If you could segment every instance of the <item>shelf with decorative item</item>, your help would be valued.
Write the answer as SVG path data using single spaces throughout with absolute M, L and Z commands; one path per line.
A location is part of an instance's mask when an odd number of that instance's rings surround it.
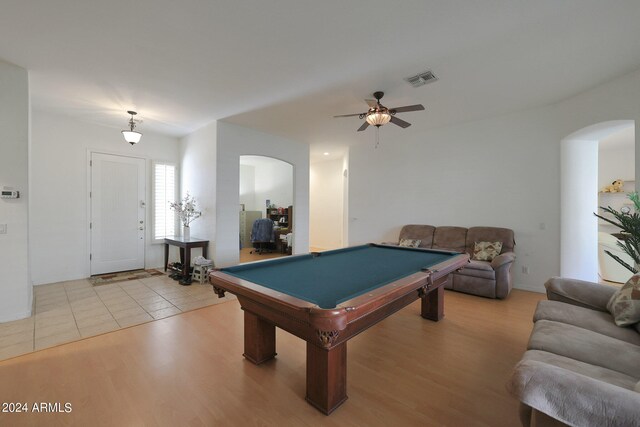
M 635 191 L 635 180 L 627 180 L 617 179 L 610 184 L 602 188 L 598 193 L 600 195 L 626 195 L 628 193 Z

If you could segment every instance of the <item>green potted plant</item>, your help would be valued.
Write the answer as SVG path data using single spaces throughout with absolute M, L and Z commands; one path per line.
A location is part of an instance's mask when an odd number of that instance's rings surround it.
M 637 192 L 628 193 L 628 198 L 633 202 L 635 209 L 632 211 L 617 211 L 609 206 L 605 207 L 600 206 L 600 209 L 612 217 L 609 217 L 595 213 L 594 215 L 606 222 L 611 224 L 619 228 L 624 237 L 618 241 L 618 246 L 633 259 L 634 265 L 632 266 L 610 252 L 605 250 L 606 253 L 626 268 L 636 274 L 640 265 L 640 198 Z

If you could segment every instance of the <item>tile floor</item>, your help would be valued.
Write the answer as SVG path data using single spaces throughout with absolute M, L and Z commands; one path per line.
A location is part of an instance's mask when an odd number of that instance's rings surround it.
M 0 360 L 64 343 L 167 317 L 187 311 L 227 301 L 236 298 L 229 294 L 224 299 L 217 298 L 210 285 L 195 282 L 190 286 L 182 286 L 165 275 L 93 287 L 87 279 L 43 285 L 34 287 L 34 297 L 35 315 L 29 318 L 11 322 L 0 323 Z

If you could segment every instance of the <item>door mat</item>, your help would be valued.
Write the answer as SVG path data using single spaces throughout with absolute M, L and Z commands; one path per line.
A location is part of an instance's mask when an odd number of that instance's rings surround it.
M 93 276 L 89 278 L 90 281 L 93 286 L 97 286 L 126 281 L 142 279 L 157 276 L 164 275 L 164 273 L 155 269 L 146 270 L 142 269 L 140 270 L 135 270 L 115 273 L 111 273 Z

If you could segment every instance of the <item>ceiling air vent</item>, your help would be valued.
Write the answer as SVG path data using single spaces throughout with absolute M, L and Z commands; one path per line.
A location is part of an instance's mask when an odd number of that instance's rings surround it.
M 413 76 L 405 78 L 403 79 L 408 82 L 411 86 L 415 87 L 419 87 L 428 83 L 434 82 L 438 79 L 431 70 L 428 70 Z

